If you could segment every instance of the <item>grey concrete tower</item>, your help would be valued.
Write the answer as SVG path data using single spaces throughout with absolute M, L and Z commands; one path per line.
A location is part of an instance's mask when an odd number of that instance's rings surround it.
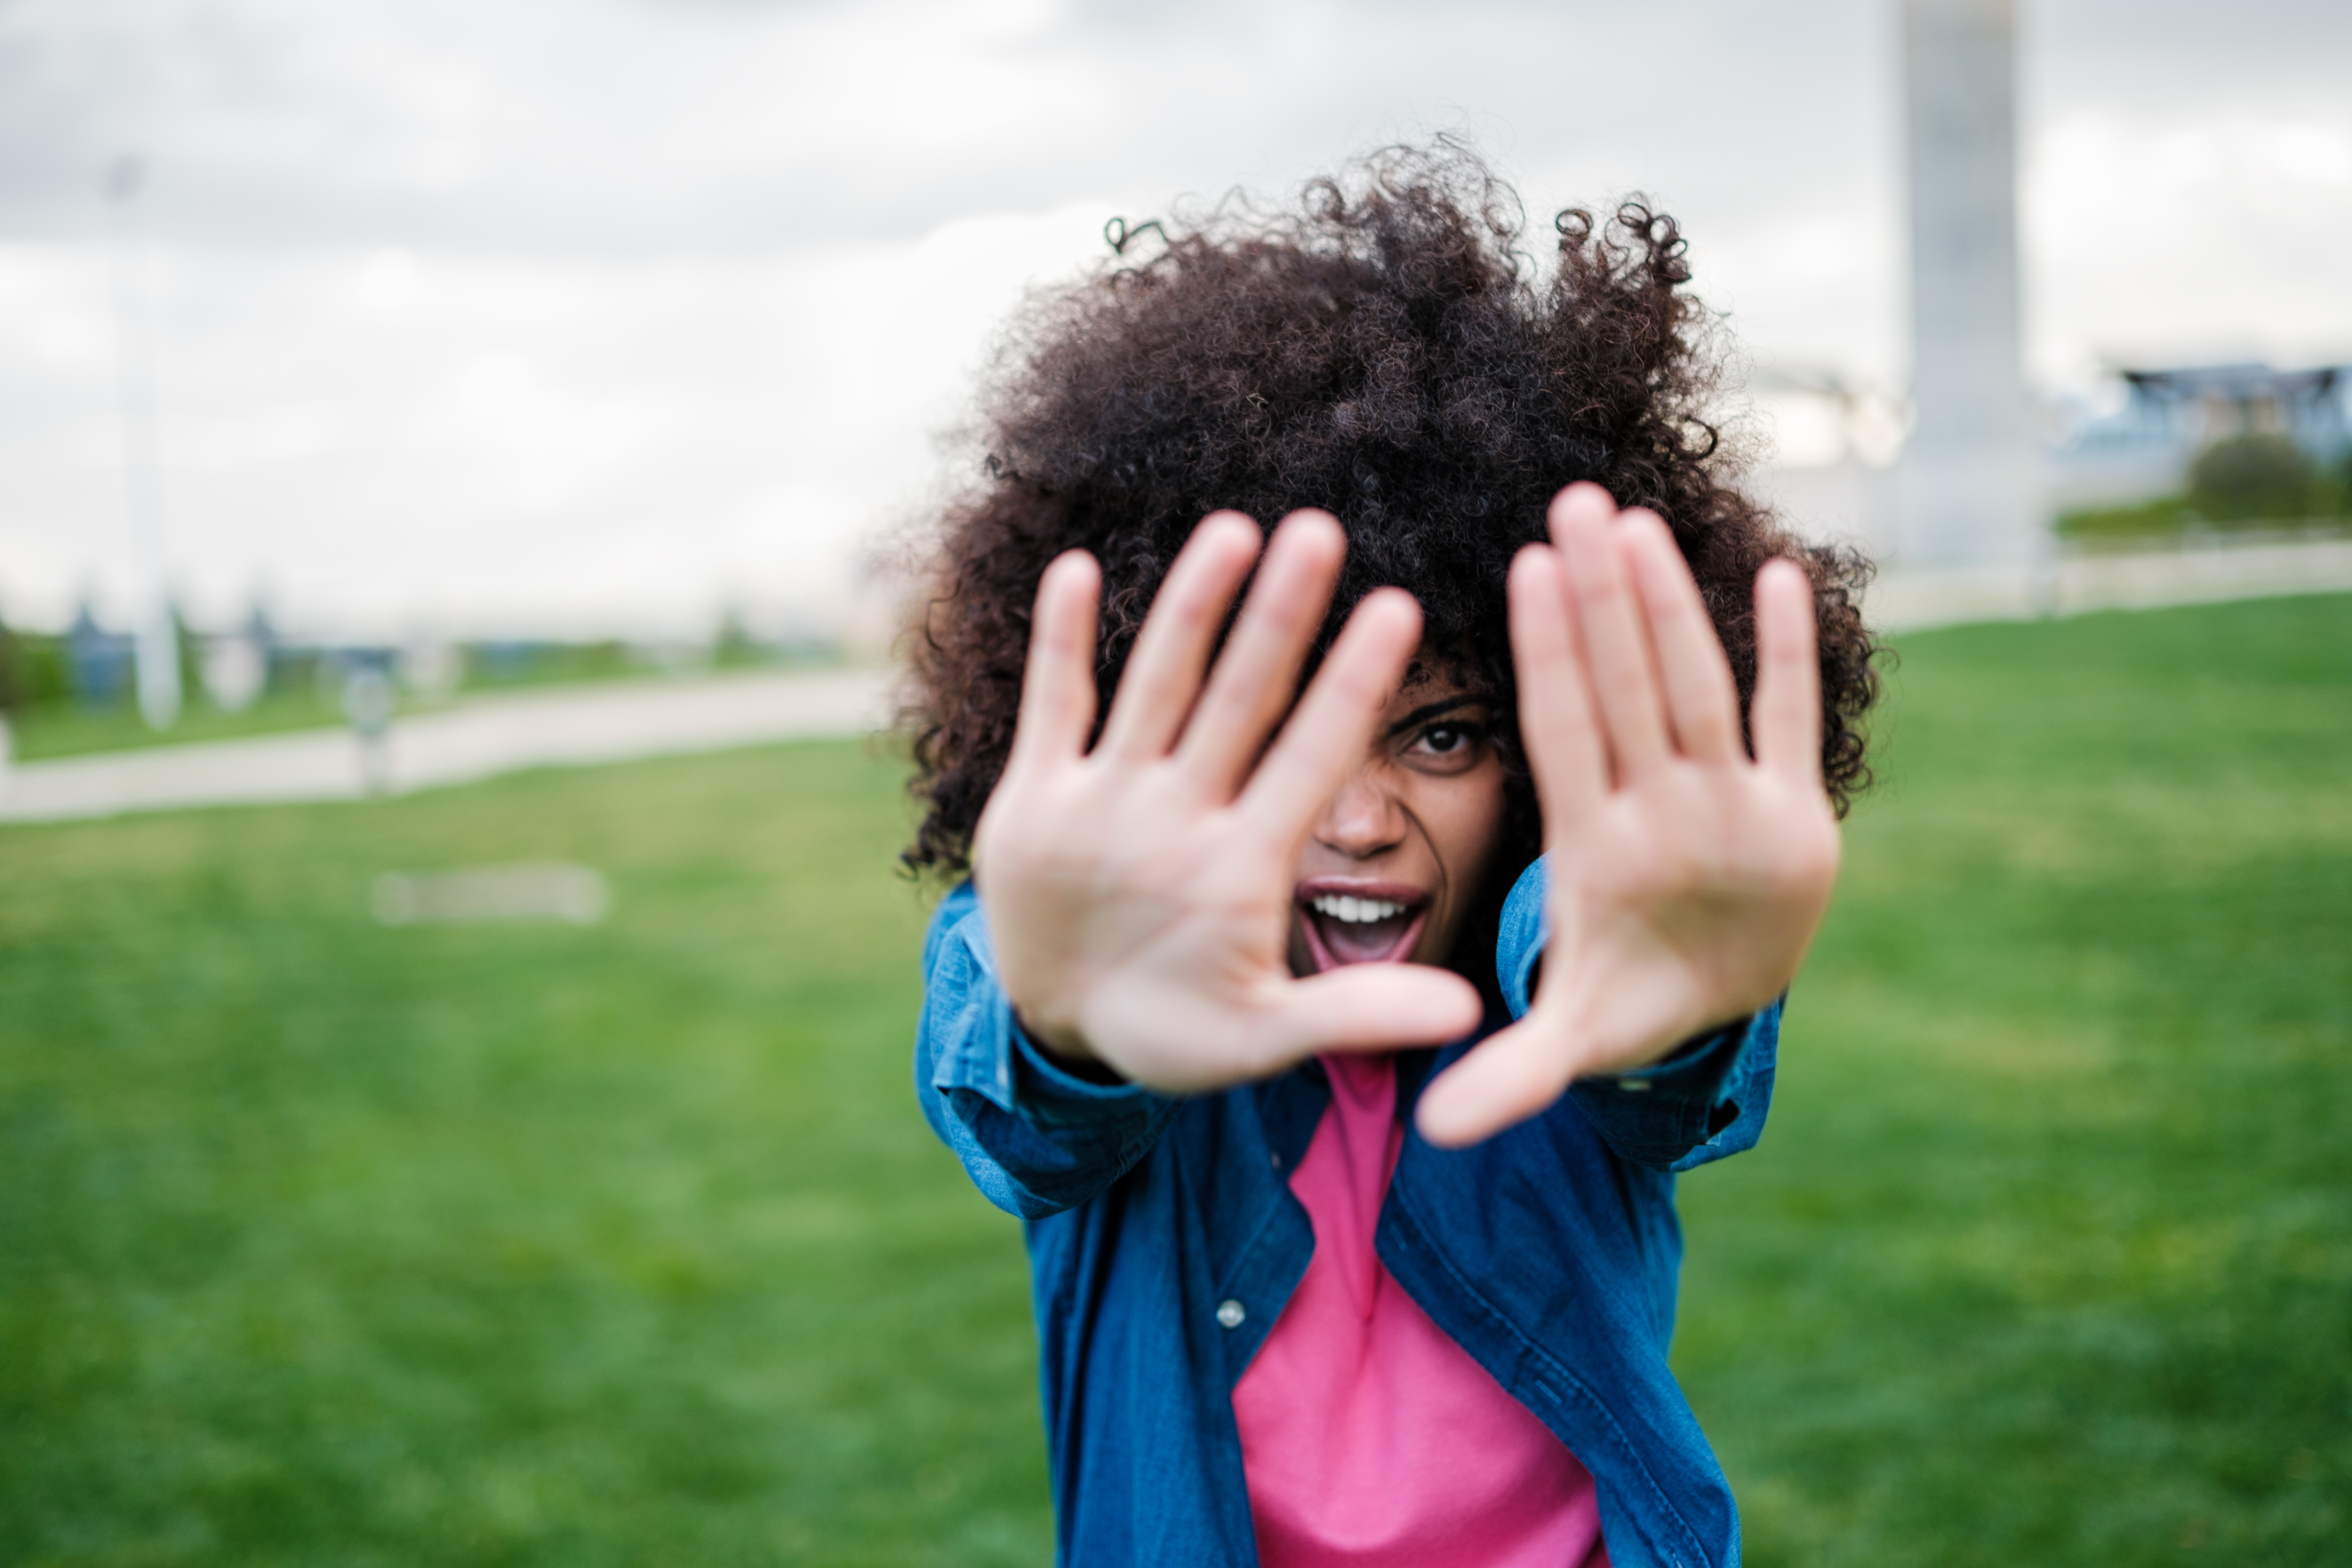
M 2015 0 L 1903 0 L 1915 422 L 1903 458 L 1901 557 L 1908 565 L 2032 569 L 2044 553 L 2038 468 L 2022 376 L 2015 184 Z

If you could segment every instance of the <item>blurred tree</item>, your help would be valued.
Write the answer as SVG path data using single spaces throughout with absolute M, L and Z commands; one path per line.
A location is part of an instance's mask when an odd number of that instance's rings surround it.
M 203 654 L 198 639 L 189 625 L 177 599 L 173 596 L 166 605 L 176 648 L 177 670 L 184 694 L 192 695 L 203 692 L 203 684 L 198 673 L 203 668 Z
M 304 689 L 308 672 L 292 670 L 288 667 L 293 651 L 282 647 L 264 599 L 256 596 L 246 626 L 245 634 L 260 654 L 265 672 L 263 691 Z
M 67 642 L 63 637 L 52 634 L 16 632 L 13 633 L 27 685 L 29 703 L 35 707 L 65 705 L 73 694 Z
M 749 628 L 736 605 L 730 604 L 723 607 L 713 649 L 713 662 L 721 668 L 762 662 L 763 649 Z
M 0 713 L 16 713 L 32 704 L 32 682 L 21 641 L 11 628 L 0 621 Z
M 2213 521 L 2305 519 L 2318 511 L 2318 474 L 2316 466 L 2294 440 L 2281 433 L 2252 432 L 2217 440 L 2200 452 L 2190 468 L 2188 499 L 2192 508 Z

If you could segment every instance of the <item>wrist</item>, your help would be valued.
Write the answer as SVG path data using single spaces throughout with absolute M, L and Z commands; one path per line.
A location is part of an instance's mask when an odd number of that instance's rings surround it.
M 1553 1026 L 1561 1040 L 1575 1042 L 1579 1075 L 1618 1076 L 1660 1068 L 1682 1052 L 1720 1030 L 1724 1022 L 1712 1019 L 1708 1010 L 1674 1004 L 1658 995 L 1622 986 L 1569 988 L 1554 1001 Z
M 1015 1027 L 1058 1068 L 1082 1079 L 1101 1084 L 1119 1084 L 1128 1080 L 1094 1053 L 1076 1028 L 1042 1026 L 1016 1004 L 1012 1008 Z

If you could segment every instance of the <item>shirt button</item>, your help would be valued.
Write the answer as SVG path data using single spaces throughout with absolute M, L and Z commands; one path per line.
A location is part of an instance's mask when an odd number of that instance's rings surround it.
M 1244 1321 L 1246 1314 L 1244 1307 L 1239 1300 L 1230 1299 L 1222 1302 L 1216 1309 L 1215 1317 L 1220 1325 L 1229 1331 L 1237 1328 Z

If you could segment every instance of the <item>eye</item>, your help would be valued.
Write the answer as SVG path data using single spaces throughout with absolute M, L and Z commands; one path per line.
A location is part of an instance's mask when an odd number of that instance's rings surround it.
M 1430 773 L 1453 773 L 1475 764 L 1487 737 L 1484 725 L 1473 721 L 1453 718 L 1428 724 L 1414 732 L 1404 752 L 1404 761 Z

